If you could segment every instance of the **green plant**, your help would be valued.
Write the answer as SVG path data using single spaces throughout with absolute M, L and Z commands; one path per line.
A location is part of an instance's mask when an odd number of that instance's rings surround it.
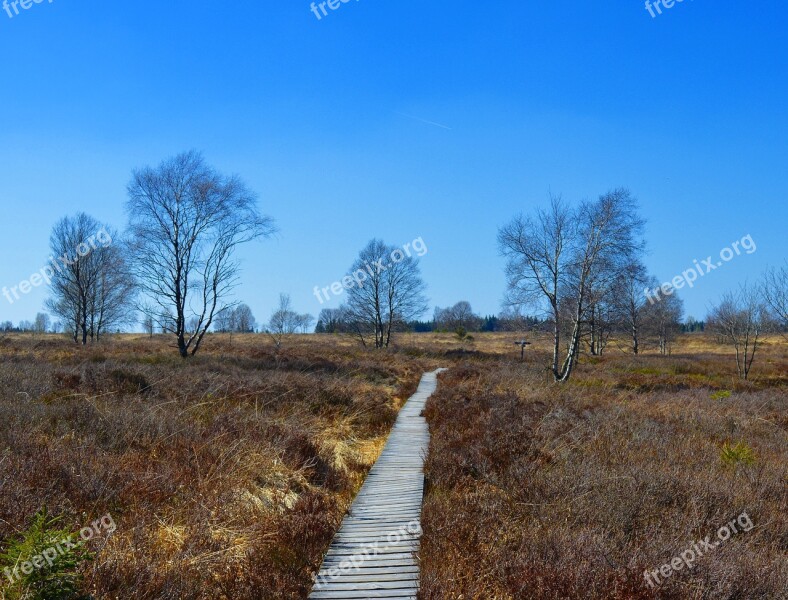
M 753 450 L 743 442 L 739 442 L 734 445 L 730 445 L 727 441 L 723 446 L 721 452 L 721 459 L 726 465 L 733 466 L 739 463 L 747 465 L 753 464 L 755 461 L 755 454 Z
M 719 400 L 729 398 L 731 395 L 731 391 L 727 390 L 719 390 L 711 394 L 711 399 L 715 400 Z
M 6 549 L 0 556 L 0 569 L 3 575 L 0 593 L 5 600 L 77 600 L 84 597 L 79 590 L 81 579 L 78 569 L 82 562 L 92 559 L 90 555 L 82 546 L 78 545 L 74 535 L 59 526 L 61 518 L 49 516 L 43 508 L 34 517 L 29 527 L 16 538 L 7 539 L 4 543 Z M 63 543 L 67 539 L 71 543 Z

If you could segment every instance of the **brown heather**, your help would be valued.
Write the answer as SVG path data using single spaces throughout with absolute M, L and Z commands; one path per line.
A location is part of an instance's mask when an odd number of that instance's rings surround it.
M 672 356 L 632 356 L 611 345 L 604 357 L 583 356 L 571 383 L 559 387 L 549 381 L 546 339 L 528 348 L 526 364 L 519 363 L 513 335 L 481 334 L 466 349 L 450 334 L 401 335 L 398 350 L 379 352 L 360 349 L 352 340 L 327 336 L 298 337 L 277 354 L 265 336 L 210 336 L 202 354 L 184 362 L 163 339 L 123 336 L 92 348 L 78 348 L 56 337 L 0 337 L 0 540 L 22 530 L 42 506 L 75 530 L 109 511 L 119 528 L 84 571 L 86 591 L 98 599 L 214 599 L 305 598 L 322 556 L 365 475 L 379 453 L 400 406 L 414 390 L 422 371 L 451 366 L 427 409 L 433 436 L 427 466 L 421 597 L 427 599 L 783 599 L 788 588 L 787 346 L 768 342 L 749 383 L 737 380 L 729 350 L 704 336 L 683 336 Z M 756 527 L 737 535 L 651 591 L 642 574 L 664 564 L 746 510 Z
M 311 586 L 311 579 L 351 500 L 379 452 L 403 400 L 413 392 L 422 372 L 438 363 L 399 352 L 365 352 L 348 341 L 297 339 L 276 354 L 265 336 L 211 337 L 200 356 L 183 361 L 164 339 L 127 336 L 84 349 L 56 337 L 0 337 L 0 542 L 24 529 L 38 509 L 45 507 L 74 531 L 109 512 L 119 527 L 106 544 L 85 568 L 85 589 L 96 598 L 221 599 L 304 598 Z
M 683 337 L 672 356 L 632 356 L 612 347 L 604 357 L 583 357 L 573 380 L 566 387 L 548 383 L 546 341 L 539 342 L 524 365 L 515 360 L 512 340 L 501 336 L 477 338 L 476 349 L 486 353 L 467 357 L 441 377 L 441 387 L 428 403 L 427 412 L 433 437 L 426 469 L 429 490 L 425 501 L 421 599 L 758 599 L 788 599 L 788 363 L 785 344 L 767 343 L 749 384 L 736 380 L 730 351 L 705 336 Z M 658 568 L 716 530 L 746 511 L 756 527 L 736 535 L 696 561 L 694 569 L 675 572 L 657 591 L 648 587 L 642 573 Z M 741 443 L 754 453 L 755 461 L 722 460 L 724 447 Z

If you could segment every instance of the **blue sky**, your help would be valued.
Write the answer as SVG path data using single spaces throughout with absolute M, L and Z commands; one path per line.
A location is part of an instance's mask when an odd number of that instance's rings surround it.
M 647 226 L 648 266 L 663 282 L 748 234 L 758 243 L 755 254 L 738 256 L 682 294 L 688 313 L 700 318 L 720 293 L 786 257 L 788 44 L 784 35 L 788 6 L 776 0 L 755 3 L 686 1 L 652 19 L 642 2 L 546 2 L 350 1 L 318 21 L 306 1 L 157 2 L 46 0 L 10 18 L 0 9 L 0 45 L 3 116 L 0 122 L 0 286 L 13 286 L 46 264 L 49 229 L 61 216 L 82 210 L 121 229 L 126 186 L 132 170 L 188 149 L 199 149 L 216 168 L 241 175 L 259 195 L 262 210 L 277 219 L 278 237 L 243 248 L 243 282 L 236 295 L 266 321 L 281 291 L 291 293 L 296 309 L 317 314 L 321 307 L 311 291 L 341 278 L 366 240 L 376 236 L 398 246 L 421 236 L 429 249 L 421 265 L 432 304 L 444 306 L 467 298 L 479 313 L 498 313 L 504 290 L 503 263 L 496 246 L 496 230 L 514 216 L 546 202 L 550 191 L 576 201 L 625 185 L 640 199 Z M 41 287 L 11 305 L 0 296 L 0 321 L 30 319 L 42 308 L 47 292 Z

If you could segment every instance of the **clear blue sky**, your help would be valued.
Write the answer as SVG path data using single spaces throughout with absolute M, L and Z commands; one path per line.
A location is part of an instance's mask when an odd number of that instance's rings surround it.
M 785 37 L 788 7 L 783 1 L 738 2 L 686 1 L 652 19 L 642 2 L 547 2 L 351 1 L 318 21 L 305 0 L 205 2 L 200 1 L 46 0 L 10 18 L 0 10 L 0 45 L 3 115 L 0 124 L 0 286 L 13 286 L 46 264 L 49 231 L 57 218 L 81 210 L 122 229 L 125 191 L 131 170 L 188 149 L 199 149 L 216 168 L 239 174 L 259 193 L 262 209 L 278 221 L 279 236 L 243 249 L 243 284 L 237 291 L 261 322 L 267 319 L 281 291 L 290 292 L 297 310 L 317 314 L 321 308 L 311 290 L 340 279 L 366 241 L 376 236 L 398 245 L 422 236 L 430 251 L 421 261 L 431 303 L 444 306 L 465 298 L 481 313 L 498 312 L 505 285 L 496 244 L 496 229 L 516 214 L 545 202 L 550 191 L 575 201 L 626 185 L 640 199 L 647 222 L 648 266 L 663 282 L 749 233 L 758 251 L 736 258 L 682 294 L 688 313 L 700 318 L 721 292 L 786 257 L 788 135 L 788 42 Z M 47 295 L 41 288 L 11 305 L 0 296 L 0 321 L 32 319 Z

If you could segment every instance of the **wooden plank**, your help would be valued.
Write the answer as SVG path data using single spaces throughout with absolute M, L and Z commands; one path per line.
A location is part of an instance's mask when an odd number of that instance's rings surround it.
M 429 446 L 429 429 L 421 414 L 427 400 L 437 387 L 437 375 L 442 369 L 423 376 L 416 392 L 402 408 L 381 454 L 371 470 L 325 556 L 310 598 L 315 599 L 398 598 L 416 598 L 419 585 L 419 566 L 416 556 L 420 547 L 421 527 L 420 523 L 424 487 L 423 464 Z

